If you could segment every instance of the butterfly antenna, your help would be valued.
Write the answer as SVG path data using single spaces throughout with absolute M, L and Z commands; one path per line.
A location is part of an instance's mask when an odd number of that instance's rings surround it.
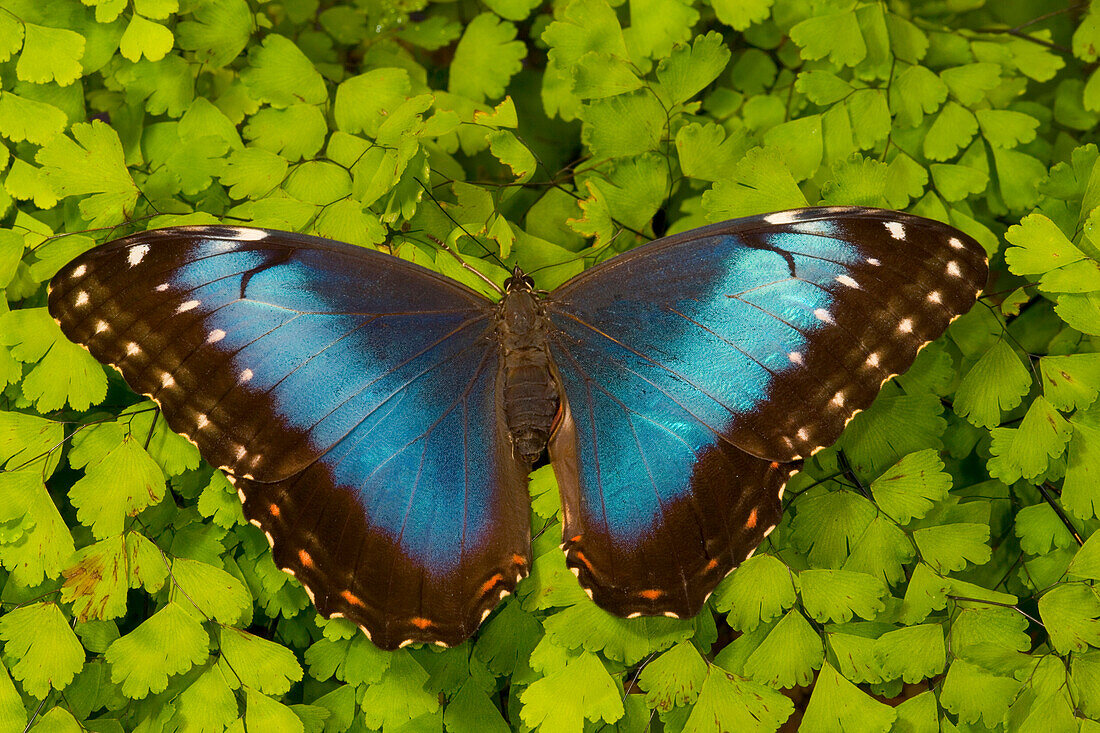
M 556 177 L 544 163 L 534 148 L 528 144 L 518 133 L 513 133 L 517 139 L 530 151 L 536 162 L 537 167 L 541 168 L 546 175 L 551 186 L 580 202 L 584 197 L 560 184 Z M 653 239 L 642 232 L 635 229 L 611 216 L 611 221 L 626 230 L 646 240 Z M 568 164 L 563 170 L 571 170 L 570 178 L 575 180 L 577 173 L 576 167 L 572 164 Z M 591 158 L 587 156 L 577 161 L 578 165 L 582 162 Z
M 469 238 L 475 242 L 485 251 L 487 255 L 495 259 L 500 266 L 506 269 L 510 269 L 508 265 L 494 251 L 487 247 L 482 243 L 449 213 L 439 200 L 435 197 L 428 185 L 427 185 L 417 177 L 413 178 L 421 185 L 424 191 L 446 217 L 451 220 L 454 225 L 465 233 Z
M 609 220 L 623 230 L 627 231 L 647 241 L 653 241 L 655 238 L 640 230 L 630 226 L 613 216 L 609 216 Z M 580 202 L 586 198 L 574 192 L 572 192 L 559 185 L 557 187 Z M 608 177 L 602 176 L 606 179 Z
M 449 246 L 441 240 L 432 235 L 425 232 L 425 236 L 432 241 L 442 249 L 454 257 L 460 266 L 472 273 L 485 282 L 495 291 L 503 296 L 506 292 L 490 278 L 469 264 L 456 252 Z
M 527 272 L 528 275 L 532 275 L 546 269 L 563 266 L 576 262 L 598 257 L 611 247 L 614 242 L 625 230 L 621 228 L 602 245 L 594 246 L 577 253 L 575 257 L 558 262 L 548 263 L 535 268 Z

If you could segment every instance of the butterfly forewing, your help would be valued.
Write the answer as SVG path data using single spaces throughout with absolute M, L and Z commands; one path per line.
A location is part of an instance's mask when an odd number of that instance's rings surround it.
M 187 227 L 141 233 L 92 250 L 60 271 L 51 284 L 50 308 L 67 335 L 102 361 L 115 365 L 133 389 L 157 399 L 173 429 L 193 439 L 208 462 L 225 468 L 244 498 L 246 514 L 272 539 L 277 561 L 301 579 L 324 615 L 344 615 L 364 627 L 378 645 L 389 648 L 411 641 L 461 642 L 528 569 L 529 537 L 526 465 L 513 456 L 501 415 L 499 351 L 491 339 L 493 305 L 458 283 L 401 260 L 358 247 L 300 235 L 233 227 Z
M 908 368 L 921 346 L 940 335 L 954 317 L 968 310 L 986 279 L 985 253 L 974 240 L 944 224 L 895 212 L 855 208 L 821 208 L 786 212 L 723 223 L 650 243 L 583 273 L 554 292 L 547 308 L 554 326 L 551 347 L 569 407 L 569 419 L 550 446 L 563 494 L 565 546 L 569 563 L 600 605 L 621 615 L 648 613 L 694 614 L 721 577 L 750 553 L 779 519 L 779 494 L 798 460 L 835 441 L 852 414 L 869 406 L 885 379 Z

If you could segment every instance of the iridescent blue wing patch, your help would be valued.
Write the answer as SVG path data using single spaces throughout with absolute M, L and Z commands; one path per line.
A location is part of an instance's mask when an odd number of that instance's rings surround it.
M 526 465 L 513 457 L 501 412 L 499 350 L 491 338 L 493 304 L 468 288 L 413 264 L 371 250 L 312 237 L 249 228 L 189 227 L 140 233 L 94 249 L 63 268 L 51 283 L 50 309 L 69 338 L 86 346 L 97 359 L 116 366 L 133 390 L 154 397 L 172 427 L 196 443 L 206 460 L 228 472 L 242 496 L 246 514 L 272 541 L 277 563 L 300 578 L 324 616 L 343 615 L 363 627 L 379 647 L 392 648 L 411 641 L 461 642 L 527 571 L 530 551 Z
M 551 348 L 569 411 L 550 448 L 562 491 L 566 560 L 599 605 L 619 615 L 647 614 L 694 615 L 721 578 L 748 556 L 779 520 L 781 491 L 802 458 L 835 441 L 850 417 L 870 404 L 885 380 L 909 367 L 921 346 L 942 334 L 951 320 L 971 307 L 988 273 L 983 250 L 975 240 L 941 223 L 895 212 L 847 207 L 806 209 L 731 221 L 655 241 L 584 272 L 552 293 L 547 308 L 552 323 Z

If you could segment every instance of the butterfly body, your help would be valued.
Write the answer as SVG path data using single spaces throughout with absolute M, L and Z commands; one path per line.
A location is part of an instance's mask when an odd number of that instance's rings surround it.
M 545 451 L 560 403 L 559 390 L 553 371 L 548 345 L 548 336 L 551 326 L 529 279 L 517 268 L 506 284 L 505 294 L 498 307 L 497 336 L 500 344 L 503 375 L 503 394 L 504 410 L 510 438 L 517 454 L 532 465 Z
M 383 649 L 414 642 L 461 643 L 532 568 L 528 470 L 547 448 L 562 497 L 562 538 L 566 564 L 597 604 L 616 615 L 694 616 L 720 580 L 748 557 L 781 519 L 781 492 L 803 458 L 834 442 L 852 415 L 870 405 L 884 381 L 908 368 L 919 350 L 972 305 L 988 270 L 978 242 L 945 224 L 897 212 L 851 207 L 802 209 L 731 221 L 663 238 L 609 259 L 544 295 L 517 269 L 497 304 L 450 278 L 380 252 L 304 235 L 240 227 L 178 227 L 135 234 L 91 250 L 62 269 L 52 280 L 48 307 L 68 337 L 120 371 L 131 388 L 158 401 L 171 428 L 191 439 L 209 463 L 224 470 L 241 495 L 246 516 L 271 540 L 276 564 L 299 578 L 322 615 L 352 619 Z

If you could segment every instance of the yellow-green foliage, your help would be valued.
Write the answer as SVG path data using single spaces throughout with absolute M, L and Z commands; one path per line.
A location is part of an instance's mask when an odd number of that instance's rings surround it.
M 0 388 L 0 730 L 283 731 L 774 731 L 798 710 L 803 731 L 1071 730 L 1100 711 L 1100 401 L 1100 162 L 1096 145 L 1100 106 L 1100 7 L 1049 0 L 497 0 L 448 2 L 373 0 L 0 0 Z M 300 585 L 275 567 L 263 534 L 245 522 L 233 488 L 116 377 L 63 337 L 45 310 L 45 283 L 64 263 L 103 240 L 136 228 L 224 221 L 312 233 L 387 250 L 466 279 L 436 240 L 476 258 L 488 249 L 539 274 L 540 287 L 553 287 L 592 262 L 655 236 L 729 218 L 815 203 L 892 207 L 947 221 L 981 241 L 994 269 L 985 297 L 851 423 L 837 446 L 817 454 L 787 488 L 784 521 L 755 557 L 726 579 L 696 620 L 612 618 L 589 602 L 562 561 L 557 493 L 545 469 L 532 480 L 535 571 L 463 647 L 381 652 L 347 622 L 320 620 Z M 508 270 L 486 259 L 473 262 L 498 282 Z

